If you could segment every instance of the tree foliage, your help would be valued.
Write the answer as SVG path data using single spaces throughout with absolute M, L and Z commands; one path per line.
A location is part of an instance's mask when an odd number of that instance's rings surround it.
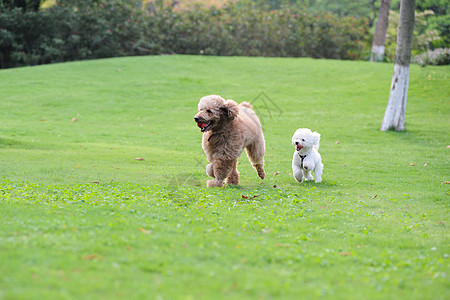
M 446 48 L 450 47 L 450 17 L 449 10 L 450 6 L 448 0 L 416 0 L 416 9 L 421 20 L 416 27 L 417 38 L 426 40 L 426 47 L 417 49 L 414 44 L 414 49 L 424 51 L 429 48 L 433 49 L 441 47 Z M 354 16 L 360 18 L 368 18 L 370 27 L 374 26 L 376 21 L 381 0 L 342 0 L 338 1 L 332 0 L 252 0 L 257 4 L 270 9 L 278 9 L 284 5 L 297 5 L 306 9 L 311 12 L 322 11 L 327 11 L 340 16 Z M 400 0 L 392 0 L 391 5 L 391 10 L 399 17 Z M 440 37 L 438 39 L 434 38 L 430 40 L 430 34 Z
M 20 8 L 24 11 L 38 11 L 41 3 L 41 0 L 2 0 L 0 4 L 1 5 L 5 8 L 9 9 Z
M 4 10 L 0 16 L 0 68 L 92 58 L 169 53 L 219 55 L 266 56 L 279 56 L 345 59 L 360 59 L 364 57 L 368 42 L 368 25 L 365 19 L 350 17 L 339 17 L 330 13 L 310 13 L 297 7 L 285 7 L 276 11 L 264 11 L 249 2 L 242 2 L 228 5 L 223 8 L 198 8 L 179 12 L 160 1 L 155 3 L 150 12 L 137 9 L 135 1 L 129 0 L 74 0 L 70 2 L 57 1 L 55 6 L 36 12 L 24 12 L 20 10 Z

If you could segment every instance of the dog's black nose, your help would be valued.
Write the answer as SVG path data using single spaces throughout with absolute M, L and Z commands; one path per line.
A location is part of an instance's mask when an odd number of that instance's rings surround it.
M 298 145 L 299 143 L 300 142 L 295 142 L 295 145 Z
M 197 123 L 199 121 L 199 117 L 194 117 L 194 119 Z

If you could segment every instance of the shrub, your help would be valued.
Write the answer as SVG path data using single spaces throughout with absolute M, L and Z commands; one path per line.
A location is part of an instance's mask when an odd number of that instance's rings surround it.
M 192 54 L 223 55 L 268 56 L 306 56 L 320 58 L 351 59 L 361 59 L 367 46 L 368 28 L 366 20 L 349 17 L 340 18 L 330 13 L 311 14 L 298 8 L 288 7 L 275 11 L 264 11 L 247 2 L 243 2 L 236 4 L 229 4 L 222 9 L 215 8 L 190 10 L 185 11 L 181 14 L 169 10 L 158 10 L 149 15 L 151 30 L 160 32 L 161 38 L 157 38 L 168 52 Z
M 5 68 L 26 65 L 32 65 L 74 60 L 129 55 L 134 55 L 138 53 L 132 43 L 139 39 L 142 31 L 142 12 L 134 7 L 131 1 L 114 0 L 110 1 L 103 0 L 99 1 L 73 0 L 68 3 L 61 1 L 57 1 L 55 6 L 37 12 L 31 11 L 25 12 L 21 9 L 2 9 L 0 16 L 0 67 Z
M 176 11 L 162 1 L 156 1 L 147 12 L 139 8 L 135 0 L 74 0 L 67 2 L 60 0 L 54 6 L 38 11 L 24 11 L 20 9 L 9 9 L 0 6 L 0 68 L 94 58 L 120 56 L 170 53 L 219 55 L 273 56 L 309 57 L 343 59 L 361 59 L 368 48 L 369 33 L 367 20 L 350 17 L 339 17 L 330 13 L 311 14 L 296 7 L 285 7 L 276 11 L 266 11 L 247 1 L 231 3 L 220 9 L 196 7 L 182 12 Z
M 414 57 L 413 62 L 423 67 L 427 65 L 449 65 L 450 63 L 450 49 L 448 48 L 442 49 L 444 48 L 441 48 L 423 53 Z

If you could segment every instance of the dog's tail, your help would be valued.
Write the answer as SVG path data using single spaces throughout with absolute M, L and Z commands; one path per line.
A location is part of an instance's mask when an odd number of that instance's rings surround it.
M 240 103 L 240 106 L 246 107 L 252 109 L 252 105 L 248 102 L 244 101 L 245 102 Z

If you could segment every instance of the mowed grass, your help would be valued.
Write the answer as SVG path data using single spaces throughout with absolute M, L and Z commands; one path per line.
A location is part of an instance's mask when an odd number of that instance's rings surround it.
M 4 70 L 0 72 L 0 299 L 440 299 L 450 298 L 448 257 L 450 252 L 448 233 L 449 193 L 449 148 L 450 108 L 449 67 L 411 67 L 405 133 L 378 131 L 387 104 L 393 65 L 360 62 L 306 59 L 180 56 L 155 56 L 98 60 Z M 261 119 L 266 140 L 266 180 L 260 180 L 243 153 L 240 162 L 241 184 L 237 187 L 206 189 L 205 159 L 201 146 L 201 134 L 193 120 L 199 98 L 209 94 L 218 94 L 235 100 L 252 102 Z M 296 183 L 291 175 L 292 135 L 298 127 L 307 127 L 322 134 L 320 151 L 325 165 L 322 183 Z

